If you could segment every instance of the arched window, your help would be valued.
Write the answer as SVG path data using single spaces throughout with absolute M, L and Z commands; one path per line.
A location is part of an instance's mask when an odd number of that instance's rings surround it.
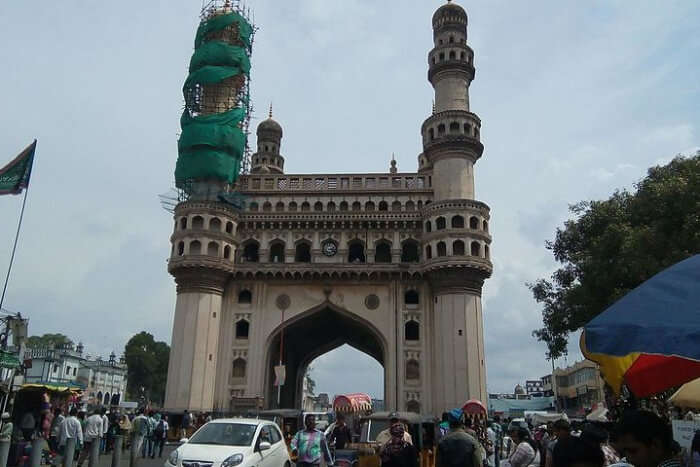
M 252 294 L 250 290 L 244 289 L 239 293 L 238 298 L 238 303 L 241 304 L 248 304 L 252 303 Z
M 310 203 L 306 202 L 303 202 L 301 206 L 301 211 L 304 212 L 309 212 L 310 210 Z
M 474 230 L 478 229 L 479 225 L 479 223 L 478 218 L 474 217 L 471 217 L 469 221 L 470 229 L 474 229 Z
M 455 256 L 464 256 L 465 254 L 465 245 L 463 241 L 461 240 L 457 240 L 453 242 L 453 250 L 452 254 Z
M 418 361 L 414 359 L 409 359 L 406 363 L 406 380 L 416 380 L 420 379 L 420 366 Z
M 101 403 L 103 399 L 103 395 L 101 391 L 100 390 L 97 394 L 98 403 Z
M 479 242 L 475 241 L 471 243 L 471 255 L 474 256 L 480 257 L 481 255 L 481 246 Z
M 419 305 L 420 298 L 418 292 L 414 290 L 407 290 L 404 295 L 404 301 L 405 305 Z
M 444 52 L 441 52 L 439 55 L 439 60 L 442 61 L 445 59 L 445 55 Z
M 319 201 L 314 204 L 314 211 L 319 212 L 323 211 L 323 203 Z
M 234 225 L 232 222 L 227 222 L 225 231 L 227 232 L 225 233 L 231 234 L 233 233 L 233 229 Z
M 249 323 L 246 319 L 242 319 L 237 321 L 235 325 L 235 339 L 249 339 Z
M 349 244 L 348 261 L 350 263 L 365 263 L 366 261 L 364 250 L 364 245 L 359 241 L 355 241 Z
M 460 130 L 460 126 L 459 122 L 451 122 L 449 128 L 450 132 L 458 133 Z
M 433 141 L 435 137 L 435 133 L 433 128 L 430 128 L 429 131 L 429 140 L 432 141 Z
M 231 247 L 228 245 L 227 244 L 224 248 L 224 259 L 230 259 L 231 255 Z
M 419 200 L 416 205 L 418 210 L 422 210 L 423 206 L 423 201 L 421 200 Z
M 103 406 L 104 405 L 109 405 L 110 401 L 110 394 L 108 392 L 104 394 Z
M 488 232 L 489 224 L 488 226 L 488 221 L 484 220 L 482 226 L 484 231 L 487 232 Z
M 249 210 L 252 212 L 256 212 L 259 210 L 258 203 L 255 202 L 251 202 L 249 205 Z
M 416 414 L 420 414 L 420 403 L 415 400 L 411 400 L 407 402 L 406 407 L 407 412 L 415 413 Z
M 280 212 L 284 211 L 284 203 L 280 201 L 281 202 L 277 202 L 275 206 L 275 211 Z
M 285 244 L 280 241 L 276 241 L 270 244 L 269 262 L 276 263 L 285 263 Z
M 296 212 L 298 208 L 298 206 L 296 202 L 292 201 L 293 202 L 290 202 L 288 206 L 288 210 L 291 212 Z
M 374 211 L 375 209 L 375 203 L 371 201 L 368 201 L 365 205 L 365 210 L 368 211 Z
M 408 240 L 403 243 L 402 248 L 401 263 L 416 263 L 420 261 L 419 254 L 419 246 L 418 242 L 412 240 Z
M 432 249 L 431 245 L 427 245 L 426 248 L 426 259 L 432 259 Z
M 218 257 L 219 255 L 219 245 L 217 242 L 211 241 L 213 242 L 209 242 L 207 249 L 207 255 L 209 256 Z
M 446 129 L 445 125 L 443 124 L 439 124 L 438 127 L 438 135 L 443 135 L 445 133 Z
M 476 127 L 474 127 L 474 134 L 475 138 L 479 139 L 480 135 L 479 129 Z
M 335 212 L 336 210 L 336 205 L 333 201 L 329 202 L 327 206 L 327 210 L 330 212 Z
M 192 228 L 195 229 L 203 229 L 204 227 L 204 221 L 203 217 L 199 216 L 195 216 L 192 221 Z
M 187 217 L 184 217 L 180 219 L 180 228 L 181 230 L 185 230 L 187 227 Z
M 464 61 L 466 59 L 466 55 L 465 52 L 461 52 L 460 55 L 460 60 Z
M 309 243 L 305 242 L 301 242 L 296 245 L 295 256 L 295 262 L 300 263 L 311 263 L 311 247 Z
M 381 211 L 388 211 L 388 203 L 385 201 L 381 201 L 378 206 L 378 210 Z
M 443 242 L 438 242 L 437 245 L 437 255 L 438 257 L 442 257 L 446 256 L 446 244 Z
M 190 243 L 189 253 L 192 255 L 201 255 L 202 250 L 202 246 L 200 241 L 195 240 Z
M 405 206 L 405 210 L 408 211 L 414 211 L 415 209 L 415 204 L 414 202 L 409 200 L 409 201 L 406 202 Z
M 209 230 L 213 231 L 220 232 L 222 227 L 222 224 L 220 219 L 215 217 L 215 218 L 210 219 L 209 226 Z
M 183 241 L 180 241 L 178 244 L 178 256 L 183 256 L 184 254 L 185 245 Z
M 272 210 L 272 204 L 269 202 L 265 202 L 263 205 L 263 212 L 271 212 Z
M 348 211 L 348 204 L 346 201 L 342 201 L 339 206 L 339 210 L 343 212 Z
M 377 244 L 375 252 L 375 263 L 391 263 L 392 259 L 391 250 L 391 246 L 386 242 L 381 242 Z
M 361 211 L 361 203 L 358 201 L 354 202 L 353 201 L 352 207 L 352 211 Z
M 245 378 L 246 374 L 246 362 L 243 358 L 238 358 L 233 361 L 232 374 L 232 378 Z
M 430 221 L 426 221 L 425 224 L 425 229 L 426 233 L 430 233 L 432 230 L 432 223 Z
M 471 133 L 471 128 L 469 124 L 467 123 L 465 123 L 463 127 L 464 132 L 466 135 L 470 135 Z
M 244 262 L 252 262 L 257 263 L 259 260 L 259 244 L 255 241 L 250 241 L 244 245 L 242 260 Z
M 413 320 L 410 320 L 405 323 L 404 330 L 405 341 L 418 341 L 420 337 L 420 327 L 419 323 Z
M 454 228 L 464 228 L 465 222 L 464 223 L 464 218 L 461 216 L 457 215 L 452 217 L 451 222 L 451 227 Z
M 441 216 L 436 219 L 436 229 L 439 230 L 444 230 L 446 227 L 446 220 L 445 218 Z
M 484 246 L 485 257 L 486 259 L 490 259 L 490 247 L 487 245 Z
M 456 52 L 454 51 L 450 51 L 449 54 L 449 59 L 451 60 L 455 60 L 456 58 Z
M 397 212 L 401 211 L 401 205 L 400 201 L 397 200 L 392 203 L 392 211 L 396 211 Z

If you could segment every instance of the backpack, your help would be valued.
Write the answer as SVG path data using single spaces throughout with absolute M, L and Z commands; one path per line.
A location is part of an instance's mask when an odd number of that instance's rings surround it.
M 162 438 L 164 434 L 164 421 L 160 420 L 157 425 L 155 429 L 154 434 L 157 439 Z

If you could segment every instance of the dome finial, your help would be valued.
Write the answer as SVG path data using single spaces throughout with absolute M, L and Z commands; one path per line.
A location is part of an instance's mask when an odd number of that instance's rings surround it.
M 271 101 L 269 109 L 269 118 L 272 118 L 273 114 L 273 106 Z

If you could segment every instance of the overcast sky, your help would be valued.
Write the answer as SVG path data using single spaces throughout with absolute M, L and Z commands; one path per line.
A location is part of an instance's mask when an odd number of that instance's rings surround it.
M 4 105 L 0 117 L 0 167 L 36 137 L 39 141 L 23 232 L 5 306 L 30 318 L 30 333 L 61 332 L 83 342 L 92 354 L 120 353 L 128 337 L 144 329 L 169 342 L 175 298 L 174 282 L 166 271 L 172 217 L 160 207 L 158 197 L 172 186 L 184 82 L 202 1 L 165 0 L 102 2 L 63 0 L 59 2 L 3 1 L 0 5 L 0 84 Z M 547 374 L 543 347 L 530 336 L 541 315 L 524 283 L 550 274 L 556 266 L 543 244 L 568 215 L 567 206 L 580 200 L 605 198 L 617 188 L 633 186 L 648 167 L 699 147 L 700 87 L 700 1 L 521 1 L 485 0 L 463 3 L 469 14 L 469 43 L 475 51 L 476 79 L 471 88 L 471 109 L 481 117 L 485 152 L 476 169 L 477 198 L 491 206 L 494 274 L 484 288 L 485 327 L 489 391 L 511 391 L 516 383 Z M 420 150 L 420 125 L 431 111 L 432 89 L 427 81 L 427 54 L 432 45 L 430 18 L 440 0 L 379 1 L 375 0 L 251 0 L 257 24 L 252 76 L 257 125 L 271 101 L 285 132 L 282 148 L 288 172 L 379 172 L 388 170 L 391 154 L 395 152 L 400 171 L 415 171 Z M 341 349 L 316 361 L 314 374 L 320 391 L 365 390 L 381 397 L 381 370 L 372 360 Z M 1 197 L 0 206 L 0 268 L 4 278 L 22 198 Z

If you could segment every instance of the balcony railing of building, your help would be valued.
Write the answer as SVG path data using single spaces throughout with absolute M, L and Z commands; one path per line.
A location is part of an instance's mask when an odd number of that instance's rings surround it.
M 358 191 L 409 191 L 430 190 L 431 186 L 431 177 L 415 174 L 369 175 L 298 175 L 280 176 L 268 175 L 261 176 L 251 175 L 239 178 L 238 189 L 244 192 L 258 191 L 309 192 Z

